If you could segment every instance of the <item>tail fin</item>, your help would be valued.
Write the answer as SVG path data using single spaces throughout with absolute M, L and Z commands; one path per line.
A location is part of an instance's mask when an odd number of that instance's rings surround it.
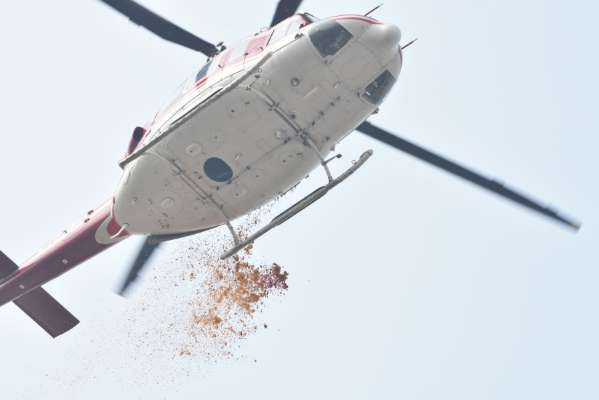
M 77 325 L 80 321 L 75 317 L 42 288 L 39 287 L 13 301 L 14 303 L 50 335 L 54 338 L 63 334 Z M 7 257 L 4 253 L 0 252 L 0 282 L 14 274 L 18 270 L 18 266 Z
M 18 266 L 9 258 L 2 252 L 0 250 L 0 284 L 4 280 L 11 276 L 12 274 L 18 270 Z

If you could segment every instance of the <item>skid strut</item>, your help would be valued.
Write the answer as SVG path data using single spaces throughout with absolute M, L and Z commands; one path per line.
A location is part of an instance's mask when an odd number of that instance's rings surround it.
M 221 256 L 223 260 L 230 257 L 274 228 L 280 225 L 296 215 L 303 210 L 320 199 L 325 195 L 333 188 L 345 180 L 363 165 L 373 154 L 373 150 L 368 150 L 362 154 L 358 160 L 354 164 L 338 177 L 334 179 L 328 174 L 330 179 L 328 184 L 317 189 L 287 209 L 277 216 L 268 224 L 244 240 L 240 242 L 238 238 L 235 238 L 235 246 Z

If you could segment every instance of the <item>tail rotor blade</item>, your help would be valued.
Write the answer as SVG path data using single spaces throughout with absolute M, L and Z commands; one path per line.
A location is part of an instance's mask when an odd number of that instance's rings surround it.
M 511 189 L 496 180 L 485 177 L 469 169 L 421 147 L 404 139 L 390 133 L 368 122 L 365 122 L 357 128 L 357 130 L 371 137 L 389 145 L 412 156 L 468 181 L 476 185 L 523 206 L 553 220 L 565 225 L 577 231 L 581 228 L 578 222 L 563 215 L 553 209 Z
M 218 52 L 216 46 L 202 39 L 173 23 L 167 20 L 155 13 L 132 0 L 99 0 L 127 17 L 134 23 L 145 28 L 164 39 L 188 48 L 202 53 L 210 57 Z

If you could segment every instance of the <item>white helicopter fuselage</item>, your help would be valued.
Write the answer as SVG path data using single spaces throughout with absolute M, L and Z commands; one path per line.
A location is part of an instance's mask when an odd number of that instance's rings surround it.
M 297 15 L 268 30 L 257 34 L 237 46 L 222 52 L 185 85 L 180 95 L 167 108 L 156 115 L 136 149 L 121 163 L 124 173 L 115 196 L 113 212 L 117 223 L 133 234 L 166 235 L 196 231 L 221 225 L 254 210 L 295 185 L 319 165 L 336 144 L 374 112 L 396 80 L 401 68 L 400 33 L 398 28 L 363 16 L 340 16 L 311 23 L 301 15 Z
M 124 294 L 161 242 L 192 235 L 217 226 L 227 225 L 235 244 L 221 255 L 221 260 L 229 257 L 316 202 L 360 168 L 373 153 L 367 150 L 342 173 L 333 178 L 328 166 L 328 155 L 339 141 L 355 129 L 373 138 L 577 230 L 580 224 L 510 188 L 365 121 L 376 111 L 396 81 L 402 66 L 399 29 L 364 16 L 348 15 L 317 21 L 307 13 L 286 18 L 302 3 L 295 0 L 280 0 L 273 21 L 281 22 L 229 49 L 222 49 L 193 35 L 133 1 L 103 0 L 106 4 L 165 39 L 212 56 L 204 67 L 184 85 L 178 96 L 145 127 L 135 129 L 125 158 L 119 163 L 123 170 L 123 176 L 114 195 L 100 206 L 87 212 L 79 224 L 63 232 L 58 239 L 19 266 L 0 251 L 0 306 L 12 301 L 54 338 L 75 327 L 80 321 L 43 289 L 43 285 L 133 234 L 147 235 L 120 291 Z M 326 169 L 328 182 L 292 205 L 255 232 L 241 237 L 231 222 L 289 190 L 320 164 Z

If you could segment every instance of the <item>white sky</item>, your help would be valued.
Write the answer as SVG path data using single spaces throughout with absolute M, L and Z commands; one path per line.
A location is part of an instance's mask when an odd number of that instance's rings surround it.
M 354 133 L 338 148 L 346 155 L 338 169 L 368 147 L 376 151 L 371 162 L 312 209 L 259 241 L 257 251 L 260 258 L 281 263 L 290 273 L 290 290 L 285 296 L 268 303 L 262 318 L 271 325 L 241 344 L 241 359 L 209 365 L 199 360 L 157 359 L 139 354 L 161 344 L 158 336 L 142 342 L 135 332 L 152 329 L 151 317 L 134 316 L 151 283 L 146 278 L 130 300 L 122 300 L 113 293 L 140 241 L 132 238 L 47 286 L 50 292 L 83 322 L 66 336 L 53 341 L 13 305 L 0 308 L 1 398 L 20 399 L 108 398 L 185 399 L 208 394 L 217 398 L 472 399 L 596 399 L 599 350 L 597 343 L 599 191 L 597 187 L 598 107 L 597 4 L 591 1 L 405 0 L 387 3 L 376 16 L 401 26 L 406 41 L 416 36 L 421 40 L 407 51 L 402 77 L 374 122 L 504 181 L 581 218 L 585 225 L 577 235 Z M 150 119 L 183 80 L 201 65 L 203 57 L 154 37 L 93 0 L 28 1 L 12 2 L 3 8 L 0 38 L 3 57 L 0 78 L 4 146 L 0 164 L 3 179 L 1 249 L 19 263 L 111 194 L 120 176 L 117 162 L 125 150 L 133 127 Z M 170 0 L 148 0 L 143 3 L 210 41 L 233 41 L 269 23 L 276 1 L 249 2 Z M 306 0 L 303 9 L 320 16 L 365 12 L 377 3 L 357 0 L 319 2 Z M 160 254 L 148 276 L 162 276 L 161 266 L 177 269 L 172 260 L 183 244 L 174 244 Z M 297 198 L 319 183 L 320 173 L 293 194 Z M 164 308 L 158 307 L 152 317 L 159 321 Z

